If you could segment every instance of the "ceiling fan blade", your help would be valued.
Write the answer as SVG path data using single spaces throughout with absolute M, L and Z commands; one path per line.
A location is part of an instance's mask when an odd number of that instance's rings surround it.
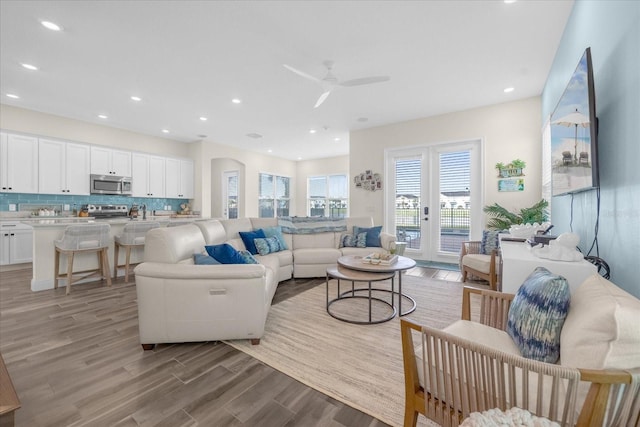
M 330 95 L 331 91 L 331 90 L 325 92 L 320 96 L 315 105 L 314 108 L 318 108 L 327 98 Z
M 297 69 L 286 64 L 283 64 L 284 67 L 290 71 L 298 75 L 315 82 L 317 83 L 321 83 L 321 79 L 319 79 L 304 72 Z
M 376 83 L 383 82 L 390 80 L 390 76 L 373 76 L 371 77 L 367 77 L 354 79 L 345 81 L 340 83 L 341 86 L 349 87 L 363 85 Z

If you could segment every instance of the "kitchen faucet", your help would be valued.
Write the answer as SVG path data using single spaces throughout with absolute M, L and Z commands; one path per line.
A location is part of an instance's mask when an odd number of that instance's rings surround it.
M 143 218 L 141 219 L 146 220 L 146 204 L 143 204 L 142 207 L 143 214 Z

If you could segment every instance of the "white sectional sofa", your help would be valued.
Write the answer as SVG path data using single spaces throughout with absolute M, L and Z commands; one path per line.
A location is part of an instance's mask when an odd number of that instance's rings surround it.
M 282 233 L 288 249 L 265 255 L 256 255 L 259 264 L 194 265 L 193 253 L 203 253 L 206 245 L 228 244 L 239 250 L 246 250 L 239 233 L 279 225 L 276 218 L 248 218 L 228 220 L 208 220 L 177 227 L 153 229 L 147 233 L 143 262 L 135 268 L 138 302 L 140 341 L 145 350 L 151 349 L 158 343 L 191 342 L 233 339 L 251 339 L 253 344 L 258 344 L 264 332 L 264 326 L 278 282 L 293 278 L 325 277 L 327 267 L 336 264 L 341 255 L 365 255 L 375 252 L 386 252 L 393 244 L 396 237 L 383 231 L 380 235 L 381 247 L 339 247 L 343 233 L 351 233 L 354 226 L 365 228 L 374 227 L 371 217 L 347 218 L 347 230 L 302 234 Z

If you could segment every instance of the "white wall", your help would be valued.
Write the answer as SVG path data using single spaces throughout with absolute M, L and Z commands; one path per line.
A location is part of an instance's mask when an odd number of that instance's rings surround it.
M 336 174 L 345 174 L 349 176 L 349 155 L 314 160 L 302 161 L 298 161 L 296 174 L 297 178 L 297 182 L 295 190 L 296 204 L 296 211 L 298 216 L 306 216 L 307 212 L 307 181 L 309 177 Z
M 62 139 L 77 142 L 100 145 L 131 151 L 137 151 L 169 156 L 183 157 L 190 158 L 188 144 L 179 142 L 168 139 L 141 134 L 104 125 L 100 125 L 10 106 L 0 103 L 0 129 Z
M 195 180 L 195 193 L 202 196 L 200 200 L 195 199 L 193 209 L 201 212 L 202 216 L 211 216 L 212 194 L 219 194 L 219 190 L 211 188 L 212 174 L 218 174 L 222 171 L 212 171 L 211 164 L 211 159 L 233 159 L 245 165 L 244 201 L 240 200 L 244 208 L 244 217 L 258 217 L 259 173 L 268 173 L 291 177 L 291 191 L 296 188 L 296 162 L 262 154 L 243 150 L 205 140 L 191 144 L 190 150 L 191 156 L 195 161 L 196 176 Z M 295 215 L 295 204 L 292 208 L 291 215 Z
M 389 125 L 350 133 L 350 154 L 349 168 L 351 175 L 368 170 L 378 173 L 384 173 L 384 148 L 423 145 L 441 142 L 450 142 L 480 139 L 484 140 L 484 162 L 485 198 L 483 205 L 498 203 L 511 210 L 532 205 L 541 198 L 541 127 L 540 96 L 527 99 Z M 373 216 L 375 224 L 384 224 L 384 193 L 379 191 L 374 192 L 356 189 L 351 179 L 350 188 L 350 216 Z M 497 192 L 497 172 L 493 166 L 499 162 L 507 163 L 517 158 L 524 160 L 527 164 L 525 171 L 525 192 Z
M 551 68 L 542 96 L 542 113 L 545 117 L 552 113 L 579 59 L 586 47 L 591 47 L 596 95 L 596 113 L 599 119 L 598 154 L 600 181 L 600 216 L 597 215 L 598 195 L 596 191 L 577 193 L 574 197 L 566 196 L 552 197 L 552 218 L 556 233 L 572 231 L 581 237 L 580 246 L 586 253 L 593 243 L 597 224 L 599 256 L 607 261 L 611 268 L 611 280 L 622 288 L 640 298 L 640 283 L 635 267 L 640 249 L 640 181 L 638 173 L 640 119 L 640 1 L 576 1 Z

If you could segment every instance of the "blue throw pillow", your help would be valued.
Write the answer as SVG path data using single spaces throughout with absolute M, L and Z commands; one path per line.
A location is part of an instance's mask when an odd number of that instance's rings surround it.
M 570 294 L 568 282 L 564 277 L 554 274 L 543 267 L 538 267 L 525 281 L 518 290 L 509 309 L 507 331 L 524 357 L 549 363 L 556 363 L 560 355 L 560 338 L 562 327 L 569 310 L 570 300 Z
M 499 230 L 483 230 L 482 240 L 480 246 L 480 253 L 483 254 L 490 255 L 494 249 L 498 249 L 499 245 L 499 233 L 503 231 Z
M 273 226 L 271 227 L 266 227 L 262 229 L 266 237 L 277 237 L 281 250 L 288 250 L 288 245 L 287 245 L 282 233 L 282 226 Z
M 280 243 L 276 237 L 268 237 L 264 238 L 258 238 L 253 240 L 256 246 L 257 250 L 260 255 L 266 255 L 272 253 L 277 252 L 281 250 Z
M 382 226 L 378 226 L 369 228 L 365 228 L 354 226 L 353 229 L 353 234 L 357 236 L 359 233 L 366 232 L 366 247 L 381 247 L 380 233 L 381 233 Z
M 221 265 L 219 264 L 221 263 L 211 256 L 203 254 L 194 254 L 194 264 L 199 265 Z
M 230 245 L 225 243 L 225 244 L 205 246 L 207 253 L 214 258 L 221 264 L 241 264 L 258 263 L 248 251 L 239 252 Z M 251 257 L 250 259 L 247 255 Z
M 254 239 L 259 238 L 266 238 L 264 231 L 261 229 L 248 232 L 238 232 L 246 248 L 250 253 L 254 255 L 258 253 L 257 249 L 254 242 Z
M 356 247 L 363 248 L 367 247 L 366 242 L 366 238 L 367 234 L 366 232 L 362 232 L 357 235 L 350 234 L 346 234 L 342 235 L 340 243 L 340 247 Z

